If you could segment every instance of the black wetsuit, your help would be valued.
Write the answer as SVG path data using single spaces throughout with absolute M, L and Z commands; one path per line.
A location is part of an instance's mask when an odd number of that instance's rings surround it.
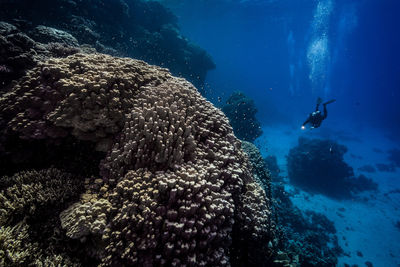
M 324 113 L 322 114 L 320 110 L 319 112 L 319 103 L 317 103 L 316 108 L 314 112 L 310 113 L 307 119 L 303 124 L 302 126 L 304 126 L 308 123 L 312 124 L 311 125 L 311 128 L 318 128 L 321 124 L 324 119 L 326 119 L 327 115 L 327 111 L 326 104 L 323 104 L 324 109 L 323 111 Z

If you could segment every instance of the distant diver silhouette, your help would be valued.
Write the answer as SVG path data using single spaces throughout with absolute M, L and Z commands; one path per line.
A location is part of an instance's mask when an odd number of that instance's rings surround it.
M 305 130 L 305 125 L 309 123 L 311 124 L 311 129 L 320 127 L 321 124 L 324 119 L 326 119 L 328 112 L 327 114 L 327 110 L 326 105 L 332 103 L 336 101 L 335 99 L 323 103 L 324 112 L 323 115 L 319 109 L 319 105 L 322 103 L 322 99 L 319 97 L 318 96 L 316 108 L 314 112 L 310 113 L 306 121 L 302 124 L 301 129 Z

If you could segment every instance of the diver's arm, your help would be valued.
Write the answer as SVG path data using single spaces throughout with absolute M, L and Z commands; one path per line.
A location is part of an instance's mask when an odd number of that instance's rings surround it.
M 311 116 L 309 116 L 306 121 L 302 124 L 302 129 L 308 122 L 309 124 L 310 120 Z
M 311 116 L 312 115 L 308 116 L 308 117 L 305 122 L 302 122 L 304 123 L 300 126 L 305 126 L 306 124 L 310 122 Z

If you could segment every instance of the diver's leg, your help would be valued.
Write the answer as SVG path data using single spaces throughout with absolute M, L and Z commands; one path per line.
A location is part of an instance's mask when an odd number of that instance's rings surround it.
M 323 112 L 324 110 L 323 119 L 325 119 L 326 118 L 328 113 L 327 112 L 326 104 L 323 104 Z
M 315 111 L 318 111 L 319 110 L 319 106 L 322 102 L 323 101 L 321 97 L 318 97 Z

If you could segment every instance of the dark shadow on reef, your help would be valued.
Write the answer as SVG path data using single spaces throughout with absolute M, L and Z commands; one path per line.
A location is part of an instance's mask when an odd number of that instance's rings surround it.
M 85 44 L 95 48 L 98 52 L 141 59 L 149 63 L 168 68 L 175 75 L 184 77 L 201 90 L 208 70 L 216 67 L 207 52 L 180 35 L 176 16 L 157 2 L 137 0 L 88 0 L 84 1 L 60 0 L 17 0 L 15 1 L 0 1 L 0 21 L 5 21 L 14 25 L 21 31 L 26 33 L 32 40 L 45 44 L 68 40 L 67 45 L 74 46 Z M 0 73 L 2 65 L 6 70 L 16 70 L 15 66 L 10 66 L 0 58 Z M 3 40 L 0 37 L 0 45 Z M 13 37 L 18 39 L 19 35 Z
M 376 183 L 363 175 L 355 177 L 352 167 L 347 164 L 343 159 L 343 155 L 347 152 L 347 148 L 331 140 L 309 139 L 300 137 L 297 146 L 291 149 L 287 157 L 288 172 L 291 183 L 304 189 L 316 193 L 320 193 L 335 198 L 350 198 L 355 197 L 359 192 L 371 190 L 375 192 L 378 188 Z

